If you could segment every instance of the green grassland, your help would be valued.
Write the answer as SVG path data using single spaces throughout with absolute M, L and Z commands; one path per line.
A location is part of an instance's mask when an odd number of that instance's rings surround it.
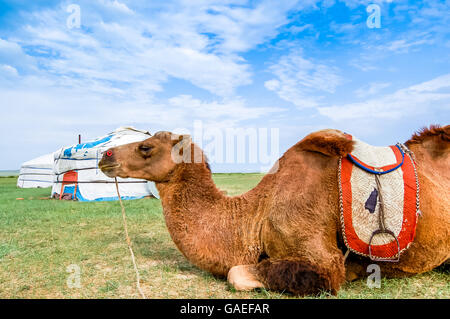
M 19 171 L 17 170 L 0 170 L 0 177 L 14 177 L 19 175 Z
M 41 199 L 49 196 L 50 189 L 16 189 L 16 177 L 0 178 L 0 298 L 138 298 L 135 287 L 135 275 L 124 236 L 119 202 L 96 202 L 88 203 Z M 166 229 L 159 199 L 142 199 L 125 202 L 129 230 L 141 275 L 143 288 L 148 298 L 294 298 L 290 295 L 263 290 L 251 292 L 238 292 L 229 287 L 225 280 L 216 278 L 190 264 L 175 247 Z M 365 279 L 345 284 L 340 291 L 337 298 L 450 298 L 450 273 L 445 268 L 405 279 L 382 279 L 381 288 L 368 288 Z M 214 179 L 219 187 L 231 195 L 239 194 L 255 186 L 261 178 L 262 174 L 214 174 Z M 78 265 L 81 270 L 81 288 L 68 288 L 67 281 L 70 274 L 66 268 L 72 264 Z M 324 293 L 315 297 L 334 298 Z

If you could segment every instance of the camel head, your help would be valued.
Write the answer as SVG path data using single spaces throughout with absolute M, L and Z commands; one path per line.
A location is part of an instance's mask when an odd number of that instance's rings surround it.
M 189 135 L 180 135 L 167 132 L 158 132 L 153 136 L 143 141 L 123 145 L 108 149 L 103 155 L 102 159 L 99 163 L 99 167 L 107 176 L 111 177 L 132 178 L 145 179 L 151 181 L 160 182 L 167 181 L 171 172 L 181 163 L 185 163 L 190 161 L 192 151 L 186 152 L 187 149 L 191 150 L 195 149 Z M 200 163 L 204 160 L 202 152 Z M 192 161 L 196 160 L 194 155 Z

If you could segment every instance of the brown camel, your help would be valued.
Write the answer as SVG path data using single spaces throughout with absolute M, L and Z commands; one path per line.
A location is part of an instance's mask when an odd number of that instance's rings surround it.
M 168 132 L 160 132 L 145 141 L 112 148 L 98 165 L 107 176 L 131 177 L 155 181 L 160 195 L 167 227 L 176 245 L 188 260 L 200 268 L 219 276 L 228 276 L 228 281 L 238 290 L 248 290 L 260 287 L 291 292 L 298 295 L 315 294 L 324 290 L 336 294 L 343 282 L 366 276 L 366 265 L 373 263 L 368 258 L 352 254 L 344 261 L 345 247 L 343 243 L 339 216 L 337 171 L 339 158 L 352 151 L 353 143 L 338 130 L 322 130 L 309 135 L 289 149 L 278 161 L 277 170 L 266 175 L 256 187 L 242 195 L 233 197 L 226 196 L 215 186 L 205 157 L 199 148 L 188 139 Z M 450 259 L 450 177 L 450 125 L 443 127 L 433 126 L 414 135 L 406 144 L 415 155 L 420 186 L 420 199 L 422 215 L 419 219 L 414 242 L 402 255 L 398 263 L 379 262 L 383 276 L 400 277 L 429 271 Z M 179 162 L 173 152 L 191 160 Z

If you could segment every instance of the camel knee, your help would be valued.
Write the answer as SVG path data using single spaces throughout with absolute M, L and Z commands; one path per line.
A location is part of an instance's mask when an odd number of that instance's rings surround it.
M 314 295 L 324 291 L 330 292 L 335 296 L 345 278 L 345 272 L 340 270 L 326 269 L 316 265 L 313 265 L 303 261 L 294 259 L 288 260 L 276 260 L 266 259 L 257 265 L 257 270 L 260 278 L 267 288 L 274 290 L 291 292 L 296 295 Z
M 235 266 L 230 269 L 228 273 L 227 279 L 230 285 L 232 285 L 236 290 L 241 291 L 249 291 L 258 288 L 264 288 L 264 286 L 258 279 L 256 275 L 254 265 L 238 265 L 240 266 Z

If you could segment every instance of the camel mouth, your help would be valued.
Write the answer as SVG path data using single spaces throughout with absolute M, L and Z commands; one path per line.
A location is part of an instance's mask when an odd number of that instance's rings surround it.
M 106 171 L 115 169 L 120 167 L 122 165 L 120 164 L 111 164 L 107 165 L 99 165 L 99 168 L 103 171 L 105 170 Z
M 115 177 L 117 176 L 116 171 L 116 169 L 120 167 L 122 165 L 120 164 L 108 164 L 104 165 L 99 165 L 100 170 L 106 175 L 109 177 Z

